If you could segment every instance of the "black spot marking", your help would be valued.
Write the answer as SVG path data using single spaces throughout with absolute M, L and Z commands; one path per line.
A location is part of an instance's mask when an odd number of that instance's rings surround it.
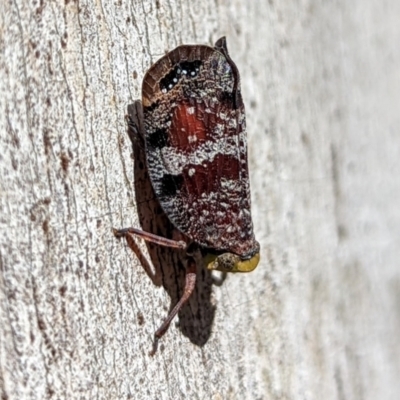
M 161 190 L 161 196 L 174 196 L 181 188 L 183 184 L 183 177 L 184 176 L 180 175 L 164 174 L 161 180 L 160 192 Z
M 168 132 L 166 128 L 161 128 L 150 134 L 147 138 L 147 142 L 150 147 L 160 149 L 169 145 L 169 143 Z
M 240 91 L 236 91 L 230 92 L 226 91 L 222 91 L 218 96 L 219 102 L 228 107 L 232 109 L 236 109 L 242 106 L 243 104 L 241 93 Z
M 143 106 L 143 111 L 146 116 L 146 113 L 151 112 L 157 108 L 159 107 L 160 103 L 160 102 L 158 99 L 155 103 L 154 101 L 150 106 L 144 107 Z
M 164 94 L 171 90 L 176 86 L 183 76 L 185 76 L 189 78 L 193 78 L 197 76 L 200 70 L 200 67 L 202 63 L 200 60 L 196 60 L 192 61 L 184 61 L 177 65 L 166 75 L 160 80 L 160 89 Z
M 198 75 L 202 62 L 199 60 L 195 60 L 191 62 L 187 61 L 185 61 L 180 63 L 180 66 L 182 70 L 182 75 L 185 75 L 190 78 L 196 77 Z
M 233 102 L 233 93 L 231 92 L 225 91 L 221 91 L 218 95 L 218 99 L 220 103 L 228 104 L 232 104 Z
M 164 93 L 168 92 L 169 91 L 178 83 L 181 78 L 182 74 L 182 70 L 179 64 L 175 66 L 175 68 L 166 75 L 160 81 L 160 90 Z

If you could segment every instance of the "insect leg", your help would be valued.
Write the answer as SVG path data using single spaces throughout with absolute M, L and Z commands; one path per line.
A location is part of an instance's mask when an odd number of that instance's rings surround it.
M 154 355 L 157 350 L 158 340 L 165 334 L 169 327 L 171 322 L 176 315 L 179 311 L 184 305 L 190 297 L 194 290 L 196 282 L 196 264 L 193 258 L 190 257 L 187 264 L 186 273 L 184 292 L 182 296 L 178 302 L 160 327 L 155 333 L 154 338 L 153 349 L 150 355 Z
M 128 135 L 133 136 L 139 137 L 142 141 L 144 138 L 144 133 L 143 108 L 140 100 L 136 100 L 133 104 L 128 105 L 128 110 L 127 108 L 128 113 L 125 117 L 126 122 L 128 126 Z
M 134 228 L 129 228 L 117 229 L 113 229 L 114 234 L 117 238 L 126 237 L 127 235 L 131 236 L 135 235 L 140 237 L 147 241 L 163 246 L 172 248 L 183 249 L 187 249 L 187 244 L 183 241 L 179 241 L 168 239 L 164 237 L 160 236 Z

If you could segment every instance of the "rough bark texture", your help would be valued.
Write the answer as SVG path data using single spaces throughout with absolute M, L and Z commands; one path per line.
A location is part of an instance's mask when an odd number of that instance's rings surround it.
M 43 1 L 3 0 L 0 7 L 0 123 L 1 143 L 0 166 L 0 399 L 302 399 L 400 399 L 400 374 L 400 112 L 400 4 L 397 0 L 276 2 L 272 1 Z M 184 43 L 211 43 L 226 34 L 230 51 L 240 70 L 247 113 L 253 208 L 256 234 L 262 248 L 262 264 L 250 275 L 230 276 L 219 286 L 212 285 L 211 276 L 202 275 L 202 286 L 183 314 L 180 325 L 173 324 L 156 356 L 149 356 L 153 334 L 179 293 L 180 277 L 174 292 L 161 275 L 150 278 L 125 242 L 114 239 L 110 227 L 139 226 L 135 195 L 133 152 L 124 121 L 128 104 L 138 97 L 144 71 L 164 52 Z

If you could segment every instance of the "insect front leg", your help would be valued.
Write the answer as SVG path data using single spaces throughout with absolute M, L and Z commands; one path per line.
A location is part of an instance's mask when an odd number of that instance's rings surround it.
M 126 122 L 128 126 L 128 133 L 132 141 L 139 137 L 143 142 L 144 138 L 144 123 L 143 108 L 142 104 L 140 100 L 136 100 L 134 103 L 130 104 L 127 109 L 128 113 L 125 117 Z
M 133 238 L 134 235 L 141 237 L 145 240 L 162 246 L 179 249 L 184 249 L 188 248 L 186 242 L 173 240 L 147 232 L 131 227 L 129 228 L 117 229 L 113 228 L 114 235 L 118 238 L 129 236 Z

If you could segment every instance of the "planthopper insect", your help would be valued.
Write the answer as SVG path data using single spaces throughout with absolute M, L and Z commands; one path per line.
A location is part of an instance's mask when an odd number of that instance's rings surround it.
M 182 45 L 167 54 L 150 67 L 143 80 L 142 95 L 145 153 L 151 184 L 163 210 L 172 223 L 184 235 L 185 241 L 177 241 L 134 228 L 114 229 L 115 237 L 137 236 L 162 246 L 186 250 L 187 257 L 185 289 L 182 296 L 155 334 L 155 350 L 158 341 L 167 331 L 172 320 L 193 292 L 196 282 L 196 260 L 202 260 L 205 269 L 227 272 L 249 272 L 255 269 L 259 261 L 259 244 L 255 239 L 250 209 L 250 193 L 247 154 L 245 112 L 241 94 L 239 72 L 228 53 L 225 36 L 216 42 L 215 48 L 204 45 Z M 127 121 L 135 129 L 133 121 Z

